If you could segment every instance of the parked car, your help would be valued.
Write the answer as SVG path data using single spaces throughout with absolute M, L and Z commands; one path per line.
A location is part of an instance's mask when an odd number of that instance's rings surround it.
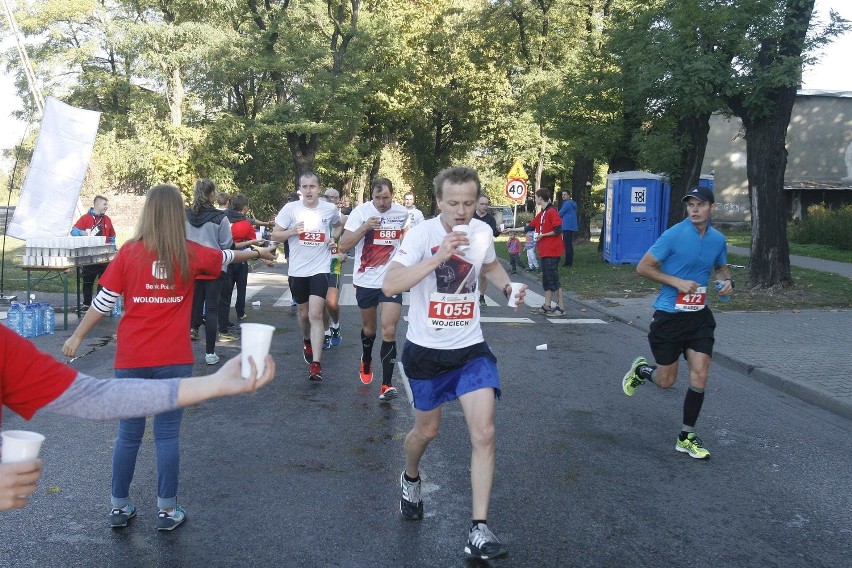
M 489 206 L 488 210 L 495 219 L 499 228 L 501 223 L 508 227 L 514 227 L 514 217 L 513 208 L 509 206 Z

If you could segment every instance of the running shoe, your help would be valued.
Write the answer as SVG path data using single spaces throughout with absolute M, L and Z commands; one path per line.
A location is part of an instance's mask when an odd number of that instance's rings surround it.
M 379 400 L 384 401 L 388 401 L 393 399 L 398 396 L 398 392 L 396 388 L 390 385 L 382 384 L 380 390 Z
M 112 528 L 122 528 L 127 526 L 129 520 L 136 516 L 136 508 L 134 504 L 130 503 L 122 508 L 113 508 L 109 516 L 110 524 Z
M 624 393 L 628 396 L 632 396 L 640 385 L 641 386 L 645 382 L 638 373 L 638 367 L 649 364 L 644 357 L 640 356 L 634 359 L 629 370 L 623 378 L 622 384 Z
M 490 530 L 485 523 L 479 523 L 470 529 L 468 541 L 464 552 L 472 557 L 484 560 L 499 558 L 507 555 L 508 551 L 505 547 Z
M 242 321 L 247 319 L 247 314 L 243 314 L 238 316 L 238 320 Z
M 313 356 L 312 347 L 309 341 L 304 341 L 303 354 L 305 362 L 310 365 L 313 361 Z
M 323 380 L 320 362 L 310 362 L 310 369 L 309 380 L 318 382 Z
M 687 453 L 693 458 L 698 459 L 708 459 L 710 455 L 709 451 L 704 448 L 700 439 L 694 432 L 690 432 L 685 439 L 681 440 L 679 436 L 675 448 L 677 451 Z
M 218 336 L 220 342 L 230 342 L 234 341 L 238 339 L 236 335 L 232 333 L 228 332 L 220 332 Z
M 486 300 L 484 296 L 480 295 L 479 299 L 479 303 L 481 308 L 486 308 L 487 306 Z
M 214 365 L 218 363 L 221 359 L 215 353 L 205 354 L 205 360 L 206 364 L 210 365 Z
M 359 372 L 361 382 L 366 385 L 371 383 L 373 379 L 373 373 L 371 367 L 371 363 L 365 363 L 362 358 L 360 363 Z
M 341 344 L 342 340 L 340 329 L 339 327 L 331 327 L 331 346 L 338 346 Z
M 164 510 L 159 511 L 157 519 L 157 529 L 161 531 L 170 531 L 175 529 L 186 520 L 187 516 L 185 510 L 180 505 L 176 505 L 172 512 L 168 512 Z
M 402 492 L 402 496 L 400 502 L 400 512 L 405 519 L 412 520 L 419 520 L 423 518 L 424 512 L 424 508 L 421 496 L 421 480 L 419 479 L 413 483 L 405 479 L 404 470 L 400 477 L 400 483 Z
M 323 346 L 323 350 L 325 350 L 330 349 L 331 345 L 331 334 L 326 334 L 328 335 L 324 335 Z

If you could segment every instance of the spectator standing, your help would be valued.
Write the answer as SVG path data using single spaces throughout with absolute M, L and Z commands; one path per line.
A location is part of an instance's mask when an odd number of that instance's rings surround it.
M 476 209 L 473 218 L 479 220 L 488 224 L 491 229 L 494 238 L 500 235 L 500 231 L 497 225 L 496 220 L 491 214 L 488 209 L 491 200 L 486 195 L 481 195 L 478 199 Z M 486 307 L 485 292 L 488 284 L 483 272 L 479 277 L 480 279 L 478 283 L 479 287 L 479 303 L 481 308 Z
M 107 243 L 115 245 L 116 239 L 116 233 L 112 221 L 106 214 L 108 207 L 108 198 L 98 194 L 93 201 L 93 207 L 75 223 L 71 230 L 71 236 L 105 236 Z M 83 304 L 86 309 L 91 305 L 95 280 L 103 274 L 109 263 L 99 263 L 81 267 L 83 295 Z
M 230 224 L 224 211 L 215 208 L 216 186 L 210 179 L 201 179 L 196 182 L 192 206 L 186 210 L 186 238 L 201 245 L 222 250 L 230 250 L 233 246 L 233 238 L 231 233 Z M 220 296 L 227 277 L 226 273 L 227 267 L 223 265 L 221 273 L 215 276 L 202 275 L 196 280 L 193 300 L 190 336 L 194 340 L 199 338 L 199 329 L 203 320 L 205 327 L 205 361 L 209 366 L 219 363 L 219 358 L 215 353 L 215 345 L 218 338 L 218 332 L 221 328 L 227 334 L 227 312 L 223 313 L 220 309 Z M 233 335 L 225 339 L 234 340 Z
M 565 250 L 565 261 L 563 267 L 573 267 L 574 254 L 573 239 L 578 228 L 577 205 L 571 198 L 570 192 L 566 191 L 562 191 L 562 197 L 563 201 L 558 213 L 562 220 L 562 233 L 563 243 Z
M 517 274 L 517 267 L 520 263 L 520 254 L 522 247 L 521 243 L 516 234 L 511 234 L 507 243 L 507 250 L 510 258 L 511 270 L 511 275 Z
M 246 216 L 248 209 L 248 198 L 242 194 L 236 194 L 231 202 L 231 208 L 225 211 L 229 221 L 235 250 L 241 250 L 263 242 L 258 239 L 251 219 Z M 245 306 L 249 266 L 247 261 L 232 263 L 228 266 L 228 277 L 225 282 L 221 296 L 220 310 L 224 309 L 226 315 L 224 319 L 229 320 L 230 304 L 234 289 L 236 288 L 235 310 L 238 321 L 246 319 Z

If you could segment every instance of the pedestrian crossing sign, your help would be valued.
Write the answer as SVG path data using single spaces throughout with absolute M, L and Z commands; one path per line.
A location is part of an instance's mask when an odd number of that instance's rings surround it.
M 516 179 L 527 180 L 528 176 L 523 167 L 521 160 L 516 160 L 509 171 L 507 175 L 507 179 Z

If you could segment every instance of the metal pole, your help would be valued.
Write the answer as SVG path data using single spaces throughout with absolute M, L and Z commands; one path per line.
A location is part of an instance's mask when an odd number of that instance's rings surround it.
M 16 45 L 27 80 L 29 88 L 34 100 L 36 106 L 41 114 L 44 112 L 44 106 L 43 97 L 38 87 L 37 81 L 23 41 L 22 36 L 11 8 L 7 0 L 2 0 L 4 8 L 9 24 L 10 29 L 16 41 Z

